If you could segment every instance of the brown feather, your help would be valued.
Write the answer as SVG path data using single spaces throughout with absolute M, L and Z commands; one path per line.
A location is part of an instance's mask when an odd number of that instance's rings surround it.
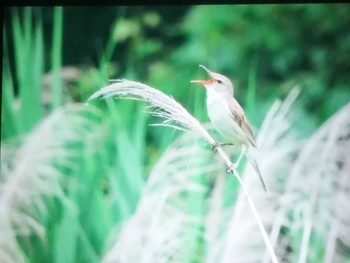
M 229 105 L 232 117 L 234 120 L 242 130 L 253 147 L 254 146 L 256 149 L 255 139 L 252 130 L 248 121 L 242 108 L 236 100 L 232 97 L 228 100 L 230 100 Z

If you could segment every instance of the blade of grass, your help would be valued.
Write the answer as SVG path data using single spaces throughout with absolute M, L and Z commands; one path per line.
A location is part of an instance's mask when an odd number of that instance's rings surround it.
M 101 56 L 101 59 L 99 63 L 99 72 L 98 70 L 99 76 L 99 85 L 103 85 L 108 79 L 109 78 L 108 71 L 108 66 L 110 62 L 114 52 L 117 46 L 118 41 L 119 40 L 115 38 L 114 29 L 114 25 L 113 25 L 110 32 L 108 41 L 104 52 Z M 127 8 L 126 6 L 122 7 L 121 7 L 117 10 L 119 11 L 116 17 L 120 17 L 120 20 L 124 19 L 124 18 Z
M 13 84 L 8 67 L 4 66 L 3 71 L 2 85 L 3 89 L 2 94 L 2 104 L 1 109 L 2 107 L 1 122 L 1 139 L 3 140 L 12 137 L 16 136 L 19 132 L 19 121 L 16 115 L 17 115 L 13 107 L 13 96 L 12 92 L 13 88 Z
M 44 71 L 44 46 L 42 22 L 40 16 L 38 16 L 38 21 L 35 29 L 33 42 L 34 50 L 32 57 L 33 62 L 33 66 L 31 74 L 31 90 L 30 88 L 31 95 L 28 94 L 26 97 L 27 105 L 25 110 L 29 113 L 31 120 L 30 118 L 31 124 L 29 125 L 33 126 L 41 120 L 43 116 L 43 111 L 41 98 L 42 84 L 42 78 Z M 29 116 L 25 117 L 29 118 Z
M 16 78 L 18 82 L 18 99 L 20 107 L 19 117 L 20 130 L 22 134 L 32 129 L 42 117 L 41 96 L 41 78 L 43 71 L 44 64 L 43 49 L 43 33 L 41 20 L 39 20 L 33 33 L 32 19 L 33 20 L 31 8 L 27 8 L 24 10 L 23 27 L 21 25 L 17 9 L 13 9 L 13 21 L 12 26 L 13 34 L 14 50 L 15 62 Z
M 25 61 L 26 56 L 25 52 L 26 50 L 24 46 L 23 46 L 25 42 L 24 35 L 22 30 L 18 13 L 18 9 L 13 9 L 12 18 L 13 16 L 12 23 L 13 38 L 14 48 L 15 68 L 18 85 L 19 103 L 21 108 L 21 91 L 22 93 L 21 87 L 23 87 L 25 82 L 25 69 L 24 65 L 26 64 Z M 23 118 L 21 112 L 19 115 L 20 119 L 19 123 L 20 133 L 22 133 L 26 130 L 23 123 Z
M 32 25 L 33 18 L 32 13 L 32 8 L 30 7 L 25 7 L 24 10 L 24 23 L 23 21 L 24 32 L 23 39 L 25 43 L 30 43 L 32 39 L 33 26 Z M 27 51 L 28 53 L 28 50 Z
M 194 218 L 198 219 L 193 222 L 188 222 L 190 229 L 194 229 L 196 231 L 188 231 L 186 240 L 193 244 L 192 251 L 188 258 L 188 262 L 203 262 L 205 254 L 205 244 L 203 235 L 204 229 L 203 225 L 205 220 L 206 210 L 206 199 L 207 191 L 189 191 L 187 213 L 190 218 Z M 189 179 L 193 185 L 197 185 L 205 189 L 207 182 L 204 174 L 199 174 Z M 194 163 L 192 160 L 193 154 L 196 155 L 195 151 L 194 153 L 189 155 L 188 166 Z
M 51 110 L 58 108 L 62 104 L 63 100 L 63 84 L 61 74 L 60 72 L 62 63 L 62 46 L 63 24 L 63 7 L 54 7 L 54 20 L 52 52 L 51 54 L 52 80 L 51 93 L 52 97 L 51 102 Z
M 15 101 L 14 90 L 14 85 L 12 75 L 10 71 L 9 64 L 9 55 L 8 51 L 6 34 L 4 27 L 3 36 L 3 48 L 4 60 L 3 64 L 2 93 L 2 106 L 1 125 L 1 140 L 6 139 L 10 137 L 14 137 L 19 134 L 20 130 L 20 125 L 18 117 L 18 113 L 14 106 Z
M 76 208 L 71 206 L 64 209 L 64 214 L 61 223 L 57 226 L 56 235 L 55 241 L 53 249 L 53 255 L 54 263 L 72 263 L 76 262 L 76 256 L 78 244 L 78 229 L 79 231 L 78 212 L 74 209 Z
M 32 71 L 35 66 L 29 66 L 38 63 L 34 58 L 34 54 L 33 50 L 35 43 L 35 36 L 33 33 L 33 29 L 32 25 L 33 21 L 32 12 L 31 8 L 25 8 L 24 12 L 23 25 L 23 34 L 22 43 L 20 43 L 20 48 L 23 49 L 23 56 L 21 60 L 21 65 L 17 68 L 20 72 L 21 77 L 19 83 L 19 93 L 21 113 L 21 119 L 23 126 L 24 132 L 28 132 L 36 123 L 36 112 L 37 105 L 39 95 L 35 86 L 34 79 L 35 75 Z

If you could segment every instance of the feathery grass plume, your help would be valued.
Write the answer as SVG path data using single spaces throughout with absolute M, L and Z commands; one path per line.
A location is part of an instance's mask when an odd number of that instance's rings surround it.
M 350 197 L 350 117 L 350 104 L 348 104 L 331 117 L 328 121 L 323 124 L 304 146 L 292 169 L 280 207 L 276 215 L 272 230 L 272 239 L 278 250 L 285 252 L 284 262 L 344 262 L 350 258 L 350 207 L 349 203 Z M 295 253 L 286 253 L 291 250 Z
M 250 195 L 253 199 L 265 226 L 269 229 L 274 219 L 274 214 L 279 205 L 279 193 L 283 192 L 285 180 L 292 165 L 297 152 L 301 145 L 301 141 L 295 133 L 292 128 L 297 116 L 291 108 L 300 90 L 295 87 L 284 101 L 276 101 L 272 106 L 263 122 L 262 126 L 257 137 L 257 142 L 259 150 L 259 164 L 263 173 L 266 177 L 271 189 L 270 195 L 265 194 L 256 178 L 254 170 L 248 163 L 243 173 L 244 183 L 250 191 Z M 234 206 L 224 208 L 221 213 L 224 217 L 222 225 L 215 225 L 213 232 L 215 233 L 210 239 L 208 262 L 258 262 L 263 258 L 265 251 L 264 241 L 256 234 L 258 229 L 255 222 L 252 212 L 248 205 L 251 200 L 247 199 L 244 192 L 247 189 L 243 187 L 238 196 Z M 213 226 L 208 225 L 207 229 L 213 228 Z
M 166 119 L 161 125 L 168 126 L 180 129 L 188 129 L 193 131 L 207 140 L 212 145 L 215 141 L 202 126 L 197 119 L 194 118 L 191 114 L 172 98 L 157 90 L 141 83 L 127 80 L 116 80 L 116 83 L 107 86 L 96 92 L 90 97 L 88 101 L 101 97 L 104 98 L 115 96 L 118 98 L 124 98 L 145 101 L 149 102 L 153 106 L 157 107 L 157 110 L 150 112 L 154 115 Z M 238 173 L 235 170 L 234 174 L 237 178 L 244 191 L 243 191 L 249 201 L 249 206 L 253 212 L 253 215 L 257 223 L 263 237 L 266 246 L 274 263 L 278 262 L 268 237 L 255 206 Z M 232 164 L 229 158 L 220 146 L 217 150 L 219 154 L 225 161 L 228 166 Z
M 123 225 L 113 248 L 109 250 L 104 259 L 104 263 L 115 262 L 155 262 L 159 263 L 166 262 L 187 262 L 193 260 L 193 262 L 201 262 L 203 257 L 201 241 L 203 237 L 207 193 L 210 189 L 207 182 L 209 174 L 219 174 L 219 169 L 223 169 L 222 161 L 209 151 L 200 146 L 193 134 L 184 134 L 169 147 L 155 166 L 151 173 L 137 210 L 132 218 Z
M 156 116 L 165 119 L 163 123 L 158 125 L 167 126 L 177 129 L 184 130 L 192 130 L 207 140 L 210 144 L 214 144 L 215 141 L 202 126 L 197 119 L 196 119 L 180 104 L 171 97 L 168 96 L 158 90 L 139 82 L 131 81 L 124 79 L 119 80 L 112 80 L 116 82 L 105 87 L 94 93 L 88 100 L 88 102 L 99 97 L 104 98 L 112 97 L 139 100 L 148 102 L 153 106 L 158 108 L 150 113 Z M 228 166 L 232 162 L 219 146 L 218 151 Z
M 33 235 L 37 235 L 41 237 L 45 234 L 45 229 L 38 218 L 44 216 L 47 212 L 46 202 L 47 198 L 55 196 L 64 201 L 64 195 L 60 184 L 63 174 L 62 169 L 73 169 L 75 164 L 71 160 L 77 153 L 67 145 L 81 138 L 82 130 L 88 129 L 92 121 L 80 114 L 84 111 L 88 111 L 86 107 L 74 105 L 57 110 L 47 118 L 25 139 L 23 144 L 16 152 L 12 158 L 1 159 L 2 174 L 0 185 L 0 262 L 26 262 L 24 253 L 19 246 L 17 238 Z M 5 145 L 1 145 L 2 156 L 7 154 L 7 149 Z

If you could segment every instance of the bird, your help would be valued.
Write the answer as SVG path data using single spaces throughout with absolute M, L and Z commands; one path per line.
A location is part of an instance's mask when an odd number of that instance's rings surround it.
M 268 188 L 264 178 L 259 168 L 256 158 L 256 150 L 257 148 L 254 136 L 250 125 L 244 111 L 238 102 L 234 97 L 234 86 L 230 79 L 223 75 L 211 71 L 203 65 L 198 65 L 207 72 L 210 77 L 210 80 L 191 80 L 192 83 L 203 85 L 206 89 L 206 103 L 208 116 L 215 129 L 217 130 L 226 141 L 225 143 L 221 143 L 217 142 L 212 145 L 214 153 L 220 145 L 235 145 L 240 146 L 241 150 L 238 160 L 226 169 L 227 173 L 232 173 L 234 169 L 236 169 L 244 154 L 245 155 L 254 168 L 258 175 L 265 192 L 268 192 Z

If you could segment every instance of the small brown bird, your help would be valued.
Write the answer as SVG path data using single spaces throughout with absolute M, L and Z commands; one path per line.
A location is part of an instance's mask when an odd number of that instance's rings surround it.
M 207 106 L 208 116 L 216 130 L 218 131 L 227 142 L 222 144 L 216 142 L 213 146 L 213 150 L 216 151 L 216 148 L 220 145 L 224 145 L 228 144 L 239 145 L 241 148 L 241 152 L 238 159 L 233 165 L 233 167 L 228 167 L 227 172 L 229 173 L 236 168 L 241 159 L 244 154 L 255 169 L 263 186 L 265 191 L 268 192 L 267 186 L 258 166 L 256 159 L 256 145 L 252 130 L 248 121 L 242 108 L 233 96 L 234 94 L 233 85 L 231 81 L 225 76 L 211 71 L 204 66 L 200 65 L 209 75 L 212 79 L 208 80 L 193 80 L 192 83 L 202 84 L 206 88 L 207 98 L 206 102 Z

